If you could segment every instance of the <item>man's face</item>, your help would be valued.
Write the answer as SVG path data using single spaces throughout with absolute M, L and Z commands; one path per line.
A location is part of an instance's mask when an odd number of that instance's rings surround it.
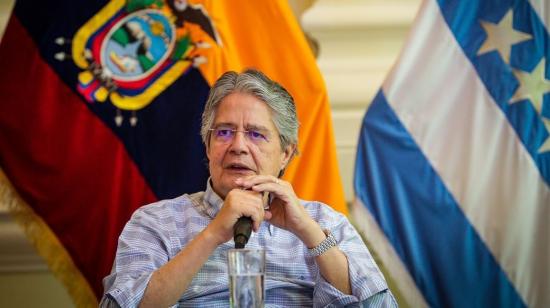
M 289 160 L 294 149 L 291 145 L 282 151 L 280 143 L 279 135 L 271 118 L 270 108 L 262 101 L 250 94 L 235 92 L 225 97 L 218 106 L 212 128 L 219 129 L 210 132 L 209 144 L 207 150 L 207 156 L 209 160 L 209 167 L 214 191 L 224 199 L 230 190 L 236 188 L 235 180 L 253 175 L 270 175 L 277 176 L 281 170 L 285 167 Z M 233 133 L 233 129 L 241 132 Z M 251 131 L 244 134 L 243 131 Z

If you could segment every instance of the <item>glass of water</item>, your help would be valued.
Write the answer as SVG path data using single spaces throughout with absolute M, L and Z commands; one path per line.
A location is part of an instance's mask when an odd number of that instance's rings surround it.
M 264 287 L 265 265 L 265 250 L 261 249 L 232 249 L 228 251 L 228 266 L 230 290 L 230 303 L 231 307 L 264 307 L 264 302 L 265 292 Z

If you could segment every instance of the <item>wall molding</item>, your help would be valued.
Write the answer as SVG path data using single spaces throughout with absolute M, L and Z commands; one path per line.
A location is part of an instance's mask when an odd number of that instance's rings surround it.
M 49 270 L 43 258 L 39 256 L 26 237 L 21 227 L 16 223 L 8 212 L 6 208 L 0 206 L 0 274 L 9 273 L 42 272 L 47 272 Z
M 317 62 L 325 81 L 330 101 L 339 166 L 347 202 L 353 201 L 353 176 L 356 148 L 363 117 L 365 112 L 397 58 L 420 5 L 421 0 L 318 0 L 305 10 L 300 20 L 303 29 L 319 43 L 319 54 Z

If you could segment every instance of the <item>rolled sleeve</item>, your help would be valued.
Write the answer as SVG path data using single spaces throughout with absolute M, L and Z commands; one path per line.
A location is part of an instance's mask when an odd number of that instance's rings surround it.
M 124 279 L 124 281 L 118 281 L 115 278 L 115 283 L 107 290 L 101 301 L 100 307 L 115 307 L 112 302 L 116 302 L 121 307 L 137 307 L 141 301 L 148 283 L 152 275 L 152 272 L 140 276 L 136 279 Z
M 158 224 L 154 215 L 142 215 L 139 210 L 126 225 L 119 238 L 117 251 L 111 274 L 104 278 L 103 282 L 105 292 L 101 302 L 101 307 L 113 307 L 111 303 L 115 302 L 122 307 L 137 307 L 142 299 L 153 272 L 168 261 L 168 253 L 166 243 L 169 239 L 167 239 L 160 233 L 152 227 Z
M 370 297 L 364 301 L 360 303 L 361 304 L 356 306 L 359 307 L 365 307 L 373 308 L 384 307 L 388 307 L 392 308 L 394 307 L 398 307 L 398 305 L 393 295 L 390 291 L 388 288 L 388 290 L 380 292 Z M 352 307 L 354 306 L 350 306 L 348 307 Z
M 364 307 L 364 305 L 379 307 L 396 307 L 395 300 L 383 276 L 363 241 L 346 217 L 340 214 L 335 217 L 333 213 L 333 219 L 327 221 L 332 221 L 331 225 L 321 226 L 328 229 L 332 232 L 338 243 L 338 248 L 346 255 L 348 262 L 348 270 L 352 294 L 348 295 L 343 293 L 334 287 L 318 273 L 314 290 L 314 307 L 341 307 L 345 306 L 354 307 Z
M 332 286 L 329 282 L 324 279 L 319 272 L 315 286 L 313 294 L 314 301 L 313 303 L 313 307 L 341 307 L 350 304 L 359 302 L 358 298 L 353 295 L 348 295 L 343 293 L 339 290 Z

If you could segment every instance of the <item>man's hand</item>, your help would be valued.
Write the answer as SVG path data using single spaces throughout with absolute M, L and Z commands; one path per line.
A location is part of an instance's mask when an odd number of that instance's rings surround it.
M 309 215 L 305 209 L 300 203 L 290 183 L 269 175 L 256 175 L 237 180 L 236 184 L 253 191 L 262 193 L 269 192 L 273 199 L 265 214 L 265 218 L 270 221 L 273 225 L 291 232 L 297 236 L 307 245 L 316 245 L 318 241 L 324 239 L 324 234 L 319 226 Z
M 233 189 L 227 194 L 222 207 L 212 222 L 208 225 L 207 230 L 212 236 L 216 238 L 218 245 L 229 241 L 233 236 L 233 228 L 238 219 L 243 216 L 250 217 L 253 221 L 253 229 L 256 233 L 258 231 L 261 223 L 264 219 L 265 212 L 264 210 L 262 194 L 256 191 L 240 189 Z

